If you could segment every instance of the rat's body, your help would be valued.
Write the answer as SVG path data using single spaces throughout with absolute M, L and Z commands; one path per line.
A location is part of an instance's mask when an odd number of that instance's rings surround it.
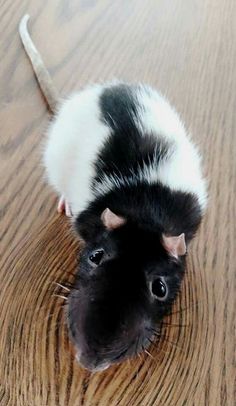
M 118 185 L 131 184 L 138 182 L 153 184 L 158 181 L 172 190 L 193 193 L 198 199 L 201 208 L 205 203 L 205 190 L 200 171 L 200 165 L 198 153 L 186 136 L 185 130 L 178 116 L 165 99 L 152 89 L 142 85 L 131 85 L 115 82 L 102 85 L 95 85 L 73 95 L 62 104 L 49 129 L 44 157 L 44 161 L 50 183 L 54 186 L 59 195 L 63 195 L 69 204 L 74 216 L 78 215 L 82 210 L 86 209 L 96 196 L 103 195 Z M 101 160 L 105 160 L 103 166 Z
M 75 286 L 76 290 L 71 293 L 69 301 L 69 324 L 71 335 L 78 349 L 79 358 L 83 365 L 91 369 L 98 369 L 138 352 L 147 345 L 156 324 L 160 322 L 170 307 L 178 291 L 183 274 L 186 245 L 194 235 L 200 222 L 206 202 L 205 184 L 201 174 L 199 154 L 188 138 L 178 115 L 164 98 L 150 87 L 143 85 L 129 85 L 119 81 L 107 84 L 91 86 L 71 96 L 61 104 L 49 128 L 45 147 L 44 160 L 48 179 L 59 195 L 63 196 L 71 210 L 76 228 L 86 243 L 81 259 L 80 277 Z

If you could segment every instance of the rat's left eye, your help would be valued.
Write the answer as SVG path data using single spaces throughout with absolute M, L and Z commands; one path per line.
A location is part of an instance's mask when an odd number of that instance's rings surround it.
M 151 292 L 158 300 L 162 301 L 166 300 L 166 299 L 168 295 L 168 290 L 167 286 L 165 282 L 162 278 L 156 278 L 151 284 L 150 289 L 151 287 Z
M 103 249 L 99 249 L 94 251 L 89 255 L 89 261 L 94 265 L 98 266 L 100 263 L 102 259 L 104 254 L 104 250 Z

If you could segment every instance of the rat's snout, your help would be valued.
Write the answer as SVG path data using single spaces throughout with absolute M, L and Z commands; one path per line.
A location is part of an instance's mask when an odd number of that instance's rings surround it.
M 104 342 L 102 337 L 95 331 L 90 331 L 90 334 L 86 334 L 83 328 L 77 330 L 69 325 L 70 334 L 75 346 L 76 350 L 76 358 L 80 365 L 86 369 L 93 372 L 102 371 L 106 369 L 113 363 L 118 351 L 119 351 L 112 342 Z
M 151 323 L 144 306 L 138 306 L 137 301 L 132 307 L 130 304 L 130 298 L 126 300 L 123 287 L 123 296 L 112 294 L 109 290 L 96 292 L 94 286 L 92 293 L 82 286 L 79 290 L 79 297 L 77 291 L 69 296 L 68 317 L 68 325 L 71 338 L 75 346 L 77 353 L 76 357 L 79 363 L 85 368 L 93 372 L 103 370 L 107 368 L 112 364 L 121 362 L 128 358 L 134 356 L 150 344 L 150 339 L 152 334 Z
M 151 331 L 149 327 L 149 321 L 147 326 L 147 321 L 141 321 L 130 326 L 123 327 L 123 323 L 114 330 L 110 319 L 110 323 L 106 325 L 106 330 L 101 329 L 101 318 L 97 318 L 97 326 L 93 316 L 93 323 L 89 324 L 90 328 L 86 328 L 85 325 L 78 323 L 78 320 L 69 320 L 69 326 L 70 334 L 76 348 L 77 353 L 76 356 L 77 361 L 85 368 L 93 372 L 105 370 L 112 364 L 121 362 L 130 357 L 134 356 L 145 348 L 150 345 Z
M 76 358 L 79 363 L 86 369 L 91 370 L 89 371 L 95 372 L 102 371 L 110 367 L 110 363 L 100 359 L 98 358 L 100 357 L 95 354 L 92 355 L 91 353 L 87 352 L 78 351 L 76 355 Z

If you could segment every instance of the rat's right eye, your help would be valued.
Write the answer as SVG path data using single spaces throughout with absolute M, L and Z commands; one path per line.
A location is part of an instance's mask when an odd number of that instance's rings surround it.
M 89 255 L 89 262 L 92 263 L 93 267 L 94 265 L 98 266 L 100 264 L 104 254 L 104 250 L 103 249 L 99 249 L 94 251 Z

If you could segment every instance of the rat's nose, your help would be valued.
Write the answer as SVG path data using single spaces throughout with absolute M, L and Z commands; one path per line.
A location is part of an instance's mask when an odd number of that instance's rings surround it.
M 78 351 L 76 355 L 76 358 L 79 363 L 80 364 L 86 369 L 87 369 L 93 372 L 102 371 L 106 369 L 110 366 L 110 363 L 108 362 L 99 360 L 99 358 L 95 355 L 94 357 L 88 356 L 88 354 Z

